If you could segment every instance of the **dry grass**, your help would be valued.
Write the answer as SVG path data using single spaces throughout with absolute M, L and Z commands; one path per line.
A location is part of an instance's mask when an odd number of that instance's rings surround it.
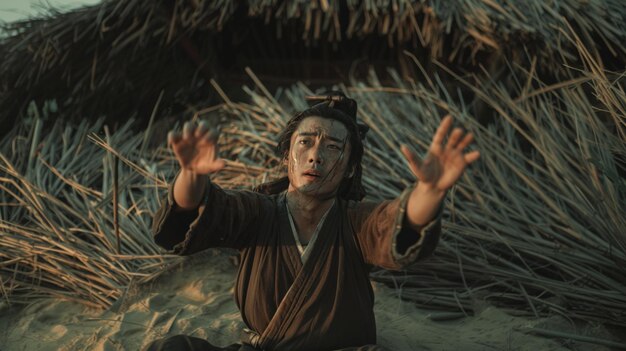
M 584 70 L 563 69 L 569 79 L 551 86 L 543 83 L 534 70 L 511 69 L 513 87 L 495 82 L 465 82 L 490 108 L 498 118 L 489 125 L 479 125 L 458 96 L 442 87 L 436 76 L 422 84 L 398 80 L 394 87 L 381 86 L 373 75 L 367 84 L 357 82 L 344 89 L 359 102 L 361 119 L 371 126 L 364 163 L 364 182 L 372 200 L 394 197 L 413 180 L 397 146 L 404 141 L 424 151 L 443 113 L 452 113 L 459 125 L 474 132 L 482 156 L 446 198 L 445 234 L 434 257 L 398 275 L 379 270 L 372 278 L 398 286 L 398 294 L 423 306 L 471 315 L 485 300 L 517 313 L 534 315 L 559 314 L 569 318 L 626 326 L 626 236 L 625 125 L 626 97 L 622 75 L 609 75 L 582 45 L 577 45 Z M 160 255 L 149 236 L 149 223 L 163 189 L 177 167 L 165 144 L 154 150 L 141 146 L 153 130 L 135 134 L 128 123 L 113 133 L 104 133 L 100 123 L 69 127 L 62 122 L 48 123 L 44 132 L 43 116 L 26 120 L 3 140 L 0 158 L 1 181 L 0 264 L 2 297 L 16 304 L 45 294 L 72 299 L 94 306 L 109 307 L 132 282 L 149 280 L 176 258 Z M 249 105 L 228 100 L 220 107 L 198 112 L 195 118 L 222 119 L 222 155 L 232 161 L 214 179 L 224 187 L 251 187 L 282 172 L 272 149 L 276 135 L 293 111 L 305 108 L 304 96 L 313 93 L 300 84 L 271 97 L 258 81 L 256 90 L 245 89 L 252 97 Z M 117 254 L 112 213 L 113 194 L 111 165 L 113 156 L 120 158 L 119 195 L 121 254 Z
M 142 138 L 135 138 L 129 124 L 107 137 L 109 145 L 120 145 L 116 152 L 124 155 L 118 174 L 120 184 L 117 196 L 119 237 L 121 246 L 118 250 L 114 217 L 112 155 L 99 145 L 105 143 L 98 135 L 103 129 L 102 122 L 86 123 L 72 127 L 60 121 L 44 126 L 43 118 L 37 117 L 23 123 L 4 139 L 0 156 L 0 200 L 2 204 L 0 218 L 0 263 L 2 294 L 10 303 L 22 303 L 41 296 L 53 296 L 77 301 L 95 307 L 108 307 L 118 299 L 131 284 L 150 280 L 162 272 L 167 263 L 174 263 L 180 259 L 162 255 L 151 239 L 149 231 L 150 217 L 158 205 L 158 185 L 166 184 L 159 177 L 159 166 L 148 159 L 137 158 L 136 151 Z M 135 164 L 128 157 L 143 165 Z
M 395 159 L 401 159 L 391 141 L 402 141 L 425 146 L 442 110 L 456 116 L 459 124 L 476 133 L 476 146 L 482 153 L 481 161 L 468 172 L 448 197 L 449 218 L 444 225 L 446 234 L 434 258 L 402 275 L 391 275 L 386 272 L 375 273 L 375 279 L 391 282 L 402 287 L 401 295 L 424 305 L 469 313 L 484 300 L 524 313 L 535 315 L 558 313 L 568 317 L 626 325 L 626 216 L 626 183 L 625 92 L 622 78 L 611 81 L 581 44 L 580 54 L 587 68 L 583 71 L 568 70 L 569 83 L 546 87 L 532 71 L 513 74 L 517 84 L 513 90 L 501 84 L 466 83 L 498 116 L 496 122 L 487 126 L 479 125 L 462 104 L 456 103 L 438 87 L 409 86 L 399 82 L 392 92 L 377 86 L 357 86 L 349 90 L 358 96 L 367 123 L 386 127 L 376 129 L 370 153 L 395 154 Z M 371 162 L 365 171 L 371 174 L 396 174 L 405 179 L 411 177 L 401 163 Z M 388 179 L 371 179 L 370 186 L 386 198 L 400 189 L 377 186 L 394 180 Z

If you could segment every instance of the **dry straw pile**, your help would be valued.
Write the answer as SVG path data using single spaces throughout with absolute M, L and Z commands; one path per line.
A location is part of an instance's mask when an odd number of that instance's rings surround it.
M 135 158 L 143 140 L 129 129 L 130 123 L 102 140 L 103 122 L 86 122 L 73 127 L 61 121 L 45 124 L 38 115 L 22 123 L 3 139 L 0 157 L 0 287 L 2 299 L 9 303 L 26 303 L 37 297 L 52 296 L 76 301 L 95 307 L 110 307 L 134 283 L 150 280 L 163 271 L 167 262 L 175 262 L 178 258 L 163 256 L 151 239 L 149 231 L 151 216 L 158 204 L 158 186 L 165 184 L 154 173 L 129 161 L 123 154 Z M 119 157 L 124 163 L 114 172 L 115 157 L 105 149 L 107 142 L 118 146 Z M 114 220 L 114 202 L 118 205 L 118 218 Z
M 373 128 L 367 139 L 364 181 L 371 199 L 391 198 L 413 181 L 397 145 L 405 141 L 424 151 L 442 113 L 451 113 L 463 127 L 474 132 L 482 157 L 448 196 L 444 236 L 434 257 L 400 274 L 378 270 L 372 278 L 397 285 L 399 294 L 424 306 L 450 312 L 440 318 L 469 314 L 485 300 L 515 312 L 535 315 L 558 314 L 571 318 L 626 326 L 626 226 L 625 135 L 626 97 L 621 76 L 610 78 L 581 47 L 585 70 L 569 70 L 571 80 L 547 87 L 531 70 L 511 72 L 518 80 L 514 91 L 487 82 L 467 83 L 495 112 L 499 119 L 488 125 L 480 125 L 457 98 L 447 94 L 435 80 L 408 85 L 398 79 L 396 86 L 382 87 L 373 75 L 368 84 L 358 83 L 343 88 L 360 102 L 360 118 Z M 94 306 L 107 307 L 122 296 L 130 283 L 151 279 L 176 258 L 160 255 L 149 237 L 149 224 L 166 184 L 177 168 L 163 141 L 158 149 L 145 147 L 153 130 L 133 134 L 129 123 L 110 135 L 99 122 L 70 126 L 58 121 L 43 130 L 42 116 L 26 120 L 3 140 L 0 169 L 2 213 L 0 244 L 2 296 L 10 302 L 24 302 L 38 296 L 53 295 L 76 300 Z M 222 123 L 222 155 L 230 160 L 226 169 L 214 178 L 224 187 L 250 187 L 282 172 L 272 149 L 276 135 L 294 110 L 305 108 L 304 96 L 313 92 L 300 84 L 272 97 L 260 84 L 256 90 L 248 90 L 252 104 L 235 103 L 229 100 L 217 108 L 197 112 L 196 118 L 221 119 Z M 117 177 L 111 169 L 116 157 L 122 160 Z M 118 220 L 114 220 L 114 203 L 118 203 Z M 122 251 L 117 248 L 116 224 Z
M 371 127 L 366 144 L 364 182 L 371 199 L 392 198 L 414 181 L 399 151 L 399 143 L 409 143 L 424 152 L 441 115 L 450 113 L 462 127 L 474 132 L 482 160 L 471 168 L 446 198 L 445 233 L 434 257 L 402 273 L 375 271 L 372 278 L 396 286 L 399 296 L 443 312 L 433 318 L 443 319 L 472 314 L 486 302 L 526 315 L 560 314 L 568 318 L 626 326 L 626 97 L 623 66 L 619 72 L 608 71 L 599 57 L 625 57 L 623 11 L 619 1 L 593 2 L 562 1 L 557 8 L 547 2 L 473 1 L 457 7 L 446 6 L 447 2 L 391 2 L 367 1 L 345 1 L 351 23 L 346 33 L 362 37 L 376 31 L 395 40 L 416 40 L 428 46 L 433 58 L 464 60 L 489 49 L 513 60 L 510 64 L 472 76 L 424 74 L 418 83 L 390 71 L 395 83 L 383 86 L 373 73 L 366 83 L 359 81 L 340 87 L 359 102 L 360 118 Z M 181 258 L 162 254 L 150 238 L 149 227 L 164 190 L 178 167 L 152 115 L 147 131 L 135 132 L 132 120 L 110 132 L 102 120 L 74 123 L 45 117 L 55 106 L 48 104 L 39 109 L 34 108 L 0 141 L 0 297 L 7 303 L 25 303 L 37 297 L 52 296 L 75 300 L 91 306 L 106 308 L 121 300 L 131 285 L 150 280 Z M 117 102 L 108 91 L 115 82 L 130 86 L 140 83 L 148 89 L 162 89 L 152 84 L 150 66 L 161 70 L 168 61 L 164 47 L 203 30 L 223 30 L 238 13 L 237 2 L 175 1 L 170 9 L 152 8 L 154 2 L 110 1 L 44 22 L 23 23 L 14 28 L 16 35 L 2 41 L 2 53 L 32 51 L 34 59 L 30 63 L 23 54 L 7 55 L 0 65 L 3 82 L 0 106 L 5 118 L 25 91 L 51 90 L 62 81 L 73 89 L 59 99 L 61 110 L 72 108 L 69 97 L 82 107 Z M 226 169 L 214 177 L 221 186 L 249 188 L 284 172 L 273 150 L 275 138 L 293 112 L 306 107 L 304 96 L 313 93 L 302 83 L 272 95 L 248 69 L 256 87 L 243 89 L 250 96 L 250 103 L 232 102 L 215 81 L 210 81 L 225 103 L 197 112 L 195 117 L 222 124 L 222 156 L 229 160 Z M 248 1 L 246 16 L 298 26 L 310 40 L 338 39 L 336 5 L 327 1 L 305 2 Z M 531 36 L 546 47 L 518 60 L 530 47 L 524 36 Z M 460 82 L 460 91 L 441 82 Z M 88 52 L 89 61 L 75 51 Z M 474 101 L 464 101 L 469 90 Z M 473 115 L 482 110 L 489 117 Z M 121 56 L 130 63 L 120 66 Z M 516 49 L 517 39 L 525 43 Z

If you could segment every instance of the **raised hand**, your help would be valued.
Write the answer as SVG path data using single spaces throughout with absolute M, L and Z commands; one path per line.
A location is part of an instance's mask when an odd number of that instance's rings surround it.
M 402 144 L 401 150 L 408 162 L 411 170 L 418 179 L 421 186 L 437 191 L 442 191 L 444 192 L 453 186 L 463 173 L 466 167 L 480 157 L 479 151 L 472 151 L 464 154 L 464 149 L 472 143 L 474 134 L 470 133 L 465 134 L 461 128 L 455 128 L 451 133 L 445 146 L 443 144 L 444 140 L 450 129 L 453 121 L 451 116 L 446 116 L 441 122 L 434 136 L 425 159 L 422 161 L 411 147 Z
M 199 123 L 196 127 L 189 121 L 184 124 L 182 133 L 171 131 L 168 135 L 168 142 L 171 146 L 182 170 L 191 172 L 198 175 L 205 175 L 219 171 L 225 166 L 225 161 L 219 158 L 219 153 L 217 141 L 220 134 L 215 130 L 209 130 L 207 123 L 203 121 Z

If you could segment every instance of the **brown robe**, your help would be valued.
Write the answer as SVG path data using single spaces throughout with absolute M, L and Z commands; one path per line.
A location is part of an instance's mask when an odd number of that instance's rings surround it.
M 338 198 L 329 212 L 307 261 L 303 266 L 286 211 L 285 194 L 265 195 L 249 191 L 224 190 L 209 181 L 203 203 L 195 211 L 174 211 L 173 181 L 166 200 L 155 216 L 153 226 L 154 237 L 157 244 L 177 254 L 189 255 L 211 247 L 225 247 L 238 249 L 242 255 L 235 287 L 235 299 L 244 321 L 250 330 L 244 343 L 263 350 L 333 350 L 376 343 L 376 329 L 373 309 L 374 295 L 369 279 L 370 269 L 374 266 L 397 270 L 431 253 L 437 243 L 441 227 L 440 214 L 419 232 L 412 231 L 405 221 L 405 210 L 411 188 L 404 191 L 397 199 L 380 203 L 345 201 Z

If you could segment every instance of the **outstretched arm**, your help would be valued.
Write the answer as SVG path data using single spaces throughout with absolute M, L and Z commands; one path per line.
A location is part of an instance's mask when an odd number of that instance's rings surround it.
M 409 164 L 410 169 L 418 179 L 417 185 L 412 192 L 408 201 L 406 213 L 409 224 L 416 230 L 428 223 L 434 218 L 448 189 L 452 187 L 461 176 L 467 166 L 477 160 L 480 156 L 479 151 L 464 153 L 464 149 L 473 142 L 473 133 L 465 134 L 462 129 L 455 127 L 444 146 L 444 140 L 450 130 L 453 121 L 451 116 L 446 116 L 441 122 L 434 136 L 426 157 L 422 161 L 412 147 L 403 144 L 401 149 Z
M 248 245 L 255 237 L 257 229 L 273 210 L 274 205 L 270 198 L 257 193 L 246 191 L 224 190 L 209 181 L 208 175 L 222 169 L 226 162 L 218 157 L 217 139 L 219 133 L 209 130 L 204 122 L 195 127 L 189 122 L 184 125 L 182 133 L 169 133 L 168 140 L 180 165 L 181 170 L 173 184 L 169 187 L 167 196 L 154 216 L 152 230 L 155 242 L 166 249 L 177 254 L 188 255 L 212 247 L 227 247 L 239 249 Z
M 406 189 L 398 198 L 378 204 L 372 203 L 362 203 L 351 213 L 354 217 L 353 224 L 356 229 L 358 241 L 366 263 L 393 270 L 400 269 L 430 254 L 435 248 L 439 239 L 441 228 L 441 221 L 436 218 L 447 190 L 452 187 L 460 177 L 467 166 L 478 159 L 480 155 L 478 151 L 463 153 L 464 149 L 471 144 L 473 137 L 471 133 L 465 134 L 458 128 L 454 129 L 444 146 L 444 141 L 452 125 L 452 117 L 446 117 L 442 121 L 434 136 L 425 159 L 421 160 L 413 149 L 405 145 L 402 146 L 402 151 L 406 158 L 410 168 L 419 180 L 417 186 Z

